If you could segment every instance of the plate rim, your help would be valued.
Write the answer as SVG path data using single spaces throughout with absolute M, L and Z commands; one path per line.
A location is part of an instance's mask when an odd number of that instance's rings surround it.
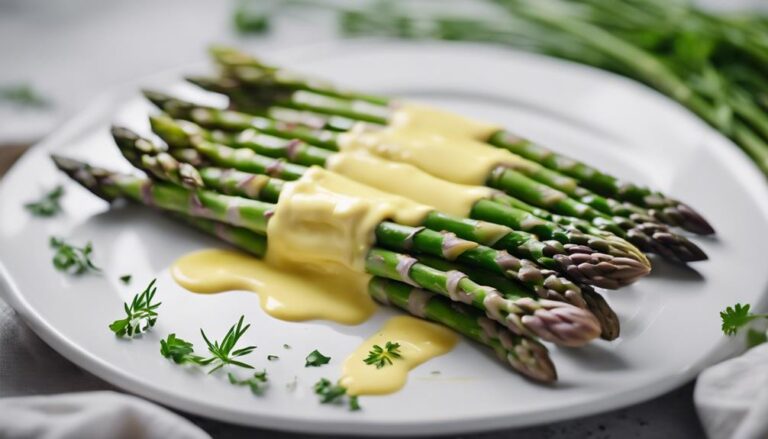
M 162 388 L 146 385 L 117 370 L 60 333 L 52 326 L 27 301 L 0 259 L 0 294 L 40 338 L 63 356 L 85 370 L 127 392 L 188 413 L 241 425 L 297 432 L 330 433 L 351 433 L 348 429 L 353 429 L 355 434 L 424 435 L 443 433 L 475 432 L 506 428 L 538 425 L 550 421 L 561 421 L 621 408 L 650 399 L 678 387 L 691 379 L 705 367 L 726 356 L 737 347 L 723 338 L 705 355 L 683 372 L 669 376 L 641 389 L 629 389 L 592 405 L 572 406 L 555 416 L 548 416 L 542 411 L 530 415 L 529 422 L 506 422 L 496 414 L 485 417 L 476 416 L 448 421 L 436 428 L 434 421 L 405 421 L 395 424 L 368 420 L 347 422 L 336 420 L 300 419 L 290 416 L 279 416 L 248 413 L 246 420 L 240 413 L 167 394 Z M 633 93 L 653 94 L 656 104 L 676 109 L 682 117 L 695 120 L 704 136 L 703 144 L 726 162 L 726 166 L 740 179 L 763 193 L 763 203 L 755 193 L 751 198 L 761 207 L 764 218 L 768 218 L 768 188 L 758 169 L 737 146 L 680 105 L 646 86 L 618 75 L 581 64 L 516 50 L 472 43 L 420 42 L 398 42 L 376 39 L 323 42 L 278 49 L 282 56 L 294 56 L 309 51 L 320 51 L 332 57 L 353 50 L 375 50 L 380 47 L 412 49 L 416 47 L 443 50 L 481 50 L 507 54 L 521 59 L 530 58 L 542 63 L 584 71 L 580 73 L 622 82 L 622 86 L 634 88 Z M 156 78 L 165 78 L 201 64 L 192 63 L 165 70 L 121 84 L 103 93 L 83 109 L 36 144 L 11 168 L 6 177 L 14 175 L 29 161 L 94 123 L 93 117 L 100 109 L 113 104 L 116 100 L 134 94 L 137 86 Z M 7 185 L 5 177 L 0 183 L 0 189 Z M 268 57 L 276 51 L 265 50 L 264 54 Z M 768 300 L 763 292 L 762 303 Z

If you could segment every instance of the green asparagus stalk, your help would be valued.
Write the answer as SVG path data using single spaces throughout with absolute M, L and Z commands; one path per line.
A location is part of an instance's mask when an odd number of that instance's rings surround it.
M 461 238 L 499 249 L 504 249 L 520 257 L 532 259 L 544 267 L 562 272 L 575 281 L 610 288 L 617 288 L 633 281 L 648 272 L 648 266 L 641 254 L 629 250 L 616 256 L 598 252 L 595 247 L 618 253 L 607 240 L 590 237 L 575 232 L 570 234 L 579 243 L 569 242 L 564 245 L 555 240 L 541 241 L 533 234 L 498 226 L 502 219 L 492 223 L 461 218 L 432 211 L 425 219 L 423 226 L 434 230 L 451 232 Z M 274 197 L 279 195 L 279 189 L 265 191 L 252 189 L 255 181 L 263 187 L 282 188 L 282 183 L 259 175 L 233 170 L 223 170 L 218 168 L 202 167 L 198 181 L 204 181 L 208 187 L 219 192 L 260 199 L 265 195 Z M 555 290 L 557 294 L 577 295 L 577 288 L 565 279 L 559 279 L 552 272 L 543 272 L 544 284 L 535 285 L 536 291 L 546 297 Z M 147 152 L 131 148 L 131 144 L 140 138 L 126 129 L 115 128 L 113 134 L 124 155 L 138 167 L 143 167 L 141 162 L 132 157 L 138 153 Z M 480 202 L 472 209 L 476 217 L 504 214 L 508 209 L 513 215 L 518 211 L 488 202 Z M 175 126 L 153 117 L 152 122 L 159 133 L 171 132 L 161 136 L 172 140 L 183 136 L 172 130 Z M 175 176 L 174 166 L 170 166 L 170 172 L 159 178 L 181 183 Z M 514 225 L 529 224 L 534 227 L 527 214 L 518 215 L 518 219 Z M 509 254 L 497 252 L 492 256 L 498 261 L 509 259 Z M 400 242 L 411 243 L 400 235 L 392 246 Z M 401 229 L 401 233 L 407 238 L 411 230 Z M 444 248 L 431 247 L 431 252 L 444 251 Z M 496 263 L 490 269 L 498 271 L 500 264 Z M 472 258 L 473 252 L 458 257 Z M 191 145 L 193 140 L 188 139 L 182 146 Z M 141 139 L 142 146 L 152 142 Z M 397 247 L 398 250 L 410 250 L 404 247 Z M 158 146 L 157 151 L 161 154 L 162 148 Z M 548 282 L 550 287 L 542 288 Z M 597 270 L 598 265 L 605 269 Z M 590 273 L 586 277 L 581 273 Z
M 556 372 L 545 347 L 533 339 L 517 335 L 508 331 L 472 308 L 464 306 L 457 308 L 455 303 L 421 289 L 415 289 L 405 284 L 376 276 L 369 284 L 369 292 L 379 302 L 401 308 L 417 316 L 443 324 L 475 341 L 491 347 L 502 361 L 508 362 L 512 368 L 525 376 L 540 382 L 551 382 L 556 380 Z
M 429 266 L 443 271 L 460 270 L 475 282 L 495 288 L 504 295 L 510 294 L 514 296 L 519 288 L 517 284 L 508 279 L 485 270 L 464 266 L 442 259 L 430 256 L 418 256 L 419 261 Z M 577 304 L 572 302 L 574 305 L 588 309 L 599 320 L 601 327 L 601 338 L 608 340 L 615 340 L 620 334 L 620 323 L 617 315 L 601 295 L 588 286 L 582 286 L 582 297 L 583 301 Z M 562 297 L 549 297 L 549 299 L 563 301 Z
M 644 187 L 622 181 L 585 164 L 561 155 L 524 139 L 504 129 L 491 135 L 489 142 L 542 165 L 556 172 L 549 173 L 540 169 L 531 170 L 540 181 L 548 184 L 559 182 L 558 173 L 576 179 L 583 186 L 568 194 L 590 202 L 592 206 L 610 214 L 610 210 L 621 209 L 621 206 L 613 206 L 604 199 L 590 195 L 589 189 L 605 196 L 632 203 L 651 210 L 651 215 L 661 222 L 681 227 L 698 234 L 711 234 L 715 231 L 702 216 L 685 204 Z M 210 51 L 217 63 L 244 85 L 264 89 L 276 89 L 281 91 L 279 98 L 283 104 L 298 109 L 343 116 L 352 119 L 382 124 L 387 124 L 390 101 L 383 97 L 377 97 L 373 103 L 368 95 L 351 92 L 336 93 L 332 87 L 324 89 L 327 84 L 309 79 L 272 67 L 267 67 L 254 58 L 233 49 L 215 48 Z M 247 91 L 231 80 L 229 87 L 220 87 L 214 78 L 191 78 L 193 82 L 204 88 L 227 94 L 237 91 L 246 94 L 240 102 L 247 106 Z M 568 193 L 567 188 L 574 186 L 566 180 L 567 184 L 556 188 Z M 309 92 L 291 94 L 292 89 Z
M 500 167 L 501 172 L 492 174 L 491 185 L 503 189 L 507 189 L 531 203 L 549 204 L 544 202 L 548 193 L 557 201 L 557 207 L 564 211 L 566 216 L 577 216 L 588 219 L 598 228 L 610 231 L 620 237 L 629 240 L 643 251 L 657 253 L 673 261 L 686 262 L 706 259 L 706 254 L 693 243 L 658 223 L 647 222 L 637 223 L 631 219 L 617 217 L 611 218 L 584 205 L 551 188 L 514 171 Z M 240 113 L 199 106 L 172 98 L 152 91 L 149 98 L 162 109 L 170 111 L 172 116 L 191 120 L 197 124 L 209 128 L 221 128 L 227 130 L 247 130 L 255 126 L 249 122 L 251 117 Z M 182 127 L 173 127 L 172 123 L 156 117 L 152 119 L 153 127 L 170 145 L 189 145 L 189 140 L 178 140 L 190 136 L 192 131 L 199 131 L 199 127 L 188 124 Z M 323 131 L 303 129 L 299 135 L 303 141 L 327 147 L 336 143 L 336 134 L 328 131 Z M 203 143 L 208 153 L 216 160 L 222 160 L 228 163 L 216 162 L 221 166 L 231 167 L 244 166 L 211 151 L 210 143 Z M 275 148 L 260 148 L 251 141 L 240 144 L 245 148 L 256 148 L 265 153 L 275 153 Z M 281 133 L 270 129 L 270 134 L 275 134 L 284 138 L 291 138 L 290 130 Z M 225 140 L 231 136 L 219 136 L 221 140 Z M 226 124 L 218 121 L 227 120 Z
M 366 255 L 365 266 L 367 273 L 411 284 L 471 305 L 481 310 L 513 331 L 521 335 L 538 336 L 543 339 L 567 346 L 581 346 L 601 333 L 598 320 L 589 312 L 566 303 L 534 298 L 533 293 L 513 299 L 503 296 L 495 289 L 475 283 L 461 272 L 446 272 L 437 270 L 420 263 L 414 257 L 375 247 Z M 143 178 L 92 167 L 83 162 L 59 156 L 52 157 L 59 169 L 98 196 L 107 200 L 126 198 L 145 205 L 245 228 L 260 234 L 266 234 L 266 225 L 274 210 L 273 204 L 219 194 L 203 190 L 193 191 L 170 183 L 156 182 Z M 377 233 L 390 225 L 385 222 L 377 226 Z
M 540 382 L 551 382 L 557 379 L 556 371 L 545 347 L 533 338 L 514 334 L 470 306 L 456 303 L 422 289 L 415 288 L 403 283 L 379 277 L 373 277 L 369 284 L 369 292 L 373 298 L 382 303 L 398 306 L 416 316 L 442 324 L 469 338 L 492 348 L 502 361 L 507 362 L 515 370 L 525 376 Z M 259 258 L 263 257 L 266 252 L 267 240 L 264 236 L 248 230 L 213 221 L 185 215 L 179 215 L 180 219 L 195 227 Z

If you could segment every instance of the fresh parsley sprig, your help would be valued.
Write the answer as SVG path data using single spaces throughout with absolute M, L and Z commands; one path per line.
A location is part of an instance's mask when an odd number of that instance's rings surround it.
M 348 391 L 341 385 L 332 383 L 331 381 L 325 378 L 321 378 L 314 386 L 315 393 L 320 396 L 320 404 L 342 404 Z M 350 411 L 356 411 L 361 409 L 357 396 L 349 396 L 347 399 Z
M 152 303 L 157 290 L 155 286 L 156 279 L 153 279 L 142 293 L 135 295 L 130 305 L 126 302 L 124 308 L 126 314 L 125 318 L 114 321 L 109 327 L 118 337 L 122 337 L 126 336 L 131 338 L 146 331 L 150 328 L 154 326 L 157 319 L 157 309 L 161 304 L 160 302 Z
M 29 212 L 36 216 L 45 217 L 51 217 L 57 214 L 61 211 L 60 199 L 64 194 L 64 190 L 63 186 L 59 185 L 43 195 L 39 200 L 26 203 L 24 206 Z
M 55 251 L 52 261 L 54 266 L 57 270 L 77 275 L 82 274 L 89 270 L 94 271 L 101 271 L 98 267 L 94 265 L 91 259 L 93 250 L 91 242 L 87 242 L 85 246 L 81 247 L 77 247 L 70 244 L 61 238 L 51 237 L 49 244 Z
M 372 350 L 368 352 L 368 357 L 364 359 L 365 364 L 370 365 L 375 365 L 377 369 L 379 369 L 387 365 L 393 365 L 393 359 L 398 359 L 402 358 L 401 354 L 399 350 L 401 344 L 387 341 L 384 348 L 378 345 L 373 345 Z
M 202 329 L 200 330 L 203 338 L 212 356 L 201 361 L 200 364 L 205 365 L 213 364 L 216 366 L 208 372 L 210 374 L 227 365 L 233 365 L 249 369 L 255 368 L 249 364 L 234 359 L 250 354 L 257 346 L 248 346 L 243 348 L 235 349 L 237 343 L 243 335 L 249 329 L 250 324 L 243 326 L 244 316 L 241 316 L 238 322 L 230 328 L 224 337 L 221 342 L 217 341 L 211 342 Z
M 231 372 L 227 374 L 230 383 L 234 385 L 243 386 L 248 386 L 251 390 L 254 395 L 261 395 L 265 389 L 268 379 L 266 370 L 259 372 L 255 372 L 253 376 L 247 379 L 242 380 L 238 379 L 236 375 Z
M 163 357 L 170 359 L 177 364 L 199 364 L 205 358 L 194 354 L 194 347 L 192 343 L 177 337 L 175 333 L 171 333 L 165 340 L 160 340 L 160 352 Z
M 331 358 L 324 355 L 317 350 L 313 350 L 305 359 L 305 367 L 319 367 L 330 362 Z
M 720 312 L 721 321 L 722 321 L 721 329 L 726 335 L 733 336 L 741 329 L 745 327 L 755 320 L 760 319 L 768 319 L 768 314 L 751 313 L 750 308 L 752 307 L 748 304 L 744 305 L 738 302 L 737 304 Z M 747 341 L 749 346 L 754 346 L 763 343 L 768 342 L 768 335 L 763 331 L 759 331 L 749 328 L 747 335 Z

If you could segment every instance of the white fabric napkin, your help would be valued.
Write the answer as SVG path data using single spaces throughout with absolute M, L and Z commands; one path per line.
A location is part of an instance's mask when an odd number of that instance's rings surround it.
M 694 394 L 694 399 L 700 419 L 710 439 L 763 439 L 768 438 L 768 344 L 763 344 L 751 349 L 741 356 L 726 361 L 711 367 L 699 375 Z
M 159 406 L 135 397 L 110 391 L 99 391 L 62 394 L 53 396 L 14 397 L 0 399 L 0 437 L 11 439 L 88 439 L 92 438 L 139 439 L 210 439 L 209 435 L 186 419 Z

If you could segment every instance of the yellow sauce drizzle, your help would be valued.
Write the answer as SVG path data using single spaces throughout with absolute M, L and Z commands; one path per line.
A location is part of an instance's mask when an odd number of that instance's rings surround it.
M 276 238 L 269 240 L 267 254 L 263 260 L 237 252 L 218 250 L 209 250 L 186 255 L 174 263 L 171 271 L 174 278 L 182 287 L 197 293 L 214 293 L 232 290 L 248 290 L 259 294 L 262 308 L 270 315 L 281 320 L 296 321 L 324 319 L 346 324 L 358 324 L 366 320 L 375 310 L 375 305 L 367 293 L 367 284 L 371 276 L 365 273 L 365 256 L 375 241 L 375 228 L 382 220 L 393 219 L 401 224 L 418 225 L 432 208 L 360 184 L 321 168 L 313 167 L 298 180 L 284 186 L 274 214 L 268 223 L 267 236 Z
M 405 385 L 409 371 L 430 359 L 444 354 L 452 350 L 458 340 L 457 335 L 451 330 L 423 320 L 408 316 L 399 316 L 390 319 L 377 333 L 364 342 L 345 360 L 342 377 L 338 383 L 345 387 L 349 395 L 369 395 L 393 393 Z M 375 365 L 365 364 L 364 360 L 375 344 L 384 347 L 387 341 L 400 344 L 399 352 L 402 358 L 393 359 L 391 364 L 378 369 Z
M 241 252 L 217 249 L 209 249 L 187 254 L 173 264 L 171 273 L 175 281 L 184 288 L 195 293 L 208 294 L 236 290 L 247 290 L 258 294 L 261 307 L 266 313 L 275 318 L 288 321 L 304 321 L 318 319 L 328 320 L 351 325 L 362 323 L 375 311 L 375 303 L 364 293 L 368 280 L 367 276 L 352 277 L 328 276 L 275 268 L 264 261 Z
M 503 130 L 501 126 L 476 120 L 454 113 L 426 105 L 405 103 L 395 110 L 390 117 L 389 126 L 401 129 L 429 131 L 448 136 L 485 141 L 498 131 Z
M 479 200 L 491 197 L 494 190 L 486 187 L 463 185 L 447 181 L 431 175 L 412 165 L 386 160 L 372 155 L 364 151 L 336 153 L 326 161 L 326 168 L 354 180 L 380 190 L 405 197 L 420 203 L 427 204 L 442 212 L 458 216 L 468 217 L 473 205 Z
M 520 169 L 537 167 L 533 163 L 506 150 L 489 145 L 484 141 L 499 127 L 484 124 L 450 113 L 424 106 L 407 105 L 395 111 L 388 126 L 384 128 L 375 127 L 362 123 L 358 124 L 351 130 L 339 136 L 338 142 L 340 151 L 345 152 L 364 151 L 388 160 L 410 164 L 436 177 L 456 183 L 468 185 L 484 185 L 492 170 L 500 165 Z

